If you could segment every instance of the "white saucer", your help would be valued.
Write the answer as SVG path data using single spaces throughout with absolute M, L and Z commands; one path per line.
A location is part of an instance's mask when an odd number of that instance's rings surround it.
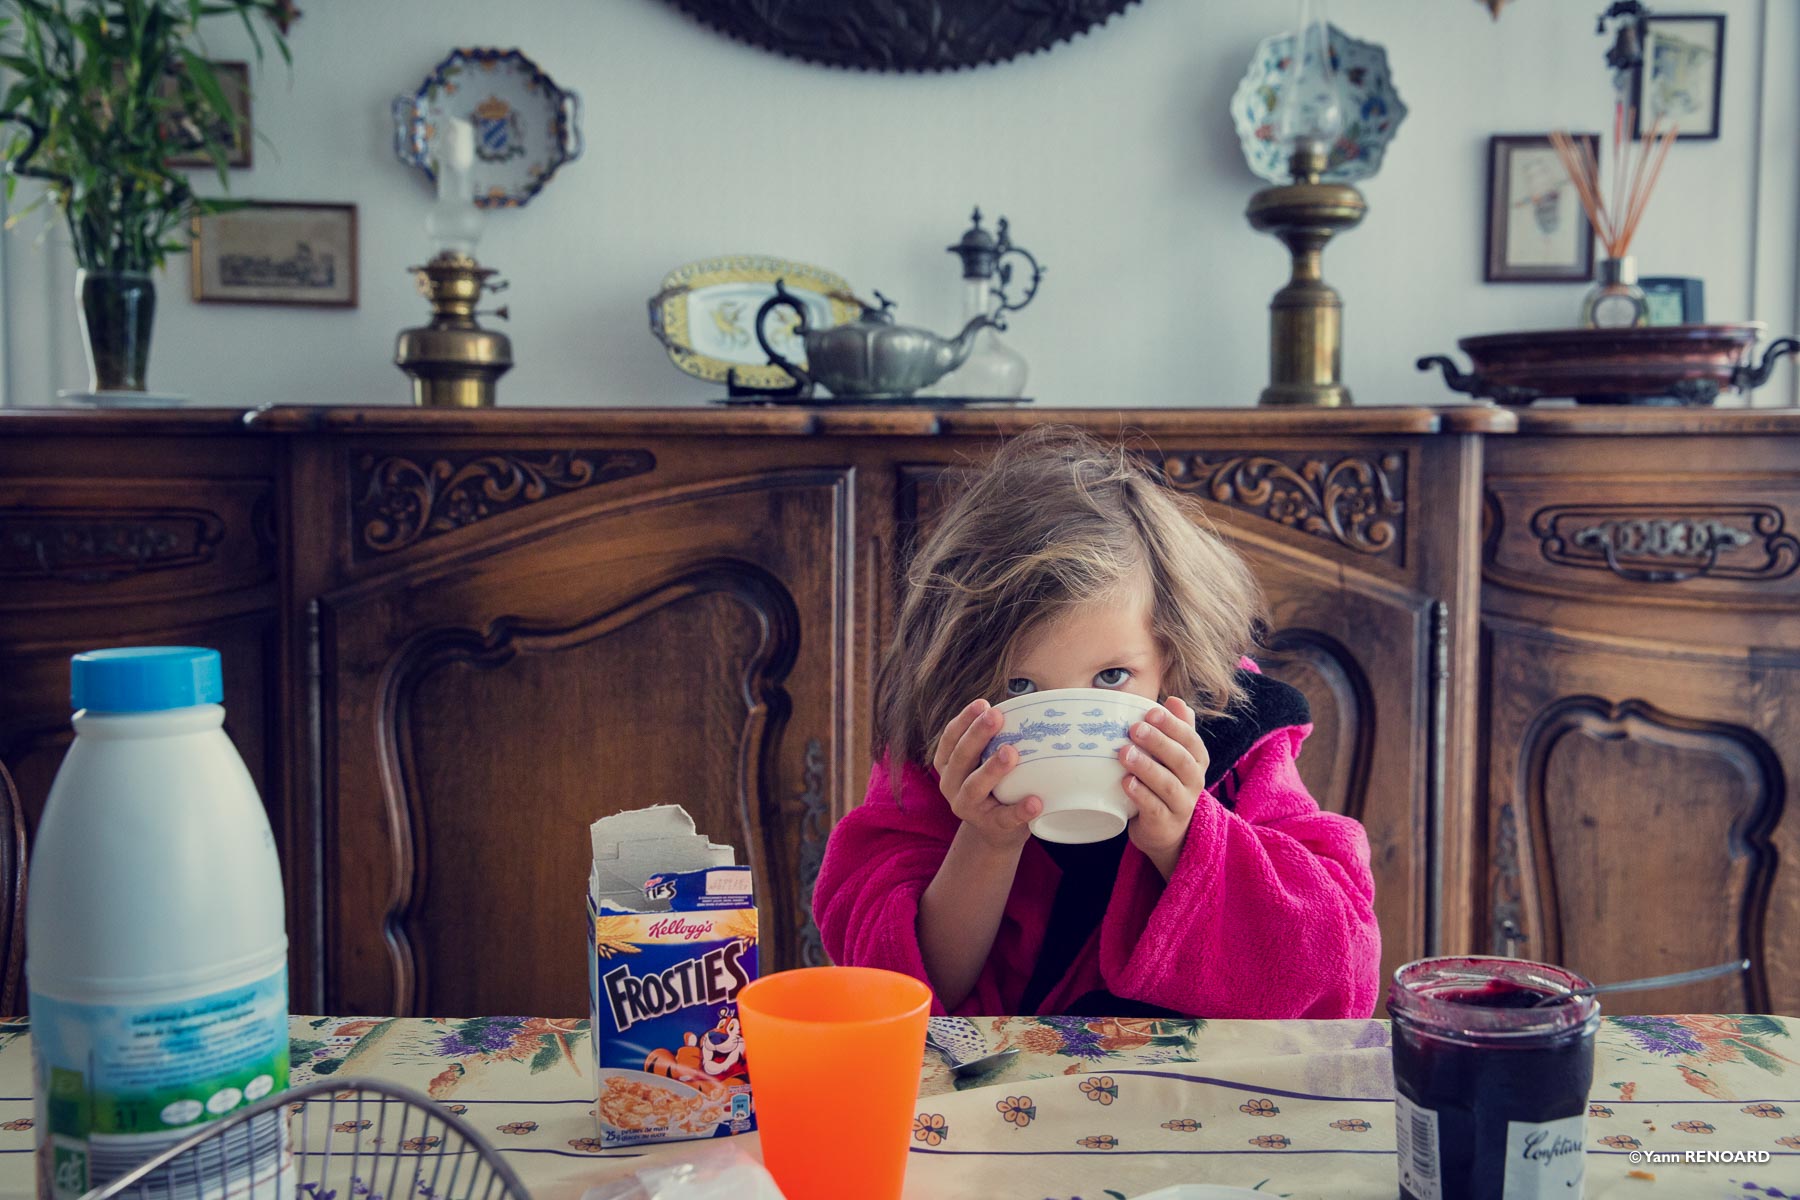
M 184 395 L 135 391 L 91 391 L 72 389 L 64 389 L 57 392 L 58 399 L 67 403 L 83 406 L 105 408 L 151 408 L 180 407 L 192 398 Z

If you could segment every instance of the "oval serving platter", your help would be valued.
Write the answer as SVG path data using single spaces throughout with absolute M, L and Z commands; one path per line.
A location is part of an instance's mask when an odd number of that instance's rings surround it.
M 763 302 L 774 296 L 777 279 L 806 307 L 809 328 L 821 329 L 856 320 L 863 308 L 845 279 L 821 268 L 770 256 L 736 255 L 694 261 L 670 271 L 648 303 L 650 327 L 677 368 L 698 379 L 762 390 L 790 388 L 795 382 L 787 372 L 770 364 L 757 341 L 755 317 Z M 791 309 L 771 314 L 770 341 L 783 355 L 804 366 L 804 345 L 794 332 L 796 321 Z
M 437 131 L 448 117 L 469 120 L 475 130 L 474 204 L 481 208 L 520 207 L 536 195 L 563 164 L 579 157 L 582 151 L 580 98 L 576 93 L 560 88 L 534 62 L 516 49 L 458 48 L 437 65 L 413 94 L 398 96 L 393 103 L 396 155 L 403 164 L 417 168 L 436 183 Z

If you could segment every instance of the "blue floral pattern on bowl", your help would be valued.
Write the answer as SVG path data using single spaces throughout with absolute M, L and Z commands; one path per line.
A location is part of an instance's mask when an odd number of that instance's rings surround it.
M 1333 68 L 1339 80 L 1344 126 L 1331 148 L 1324 181 L 1349 184 L 1377 173 L 1386 148 L 1408 111 L 1396 92 L 1383 46 L 1353 38 L 1332 24 L 1329 39 Z M 1231 101 L 1230 111 L 1249 167 L 1259 177 L 1275 185 L 1291 182 L 1288 162 L 1292 148 L 1279 142 L 1271 116 L 1280 93 L 1294 44 L 1292 32 L 1273 35 L 1261 42 Z
M 1146 703 L 1136 696 L 1114 706 L 1111 714 L 1103 707 L 1087 707 L 1080 712 L 1081 720 L 1071 720 L 1067 701 L 1053 697 L 1036 703 L 1007 702 L 1007 727 L 993 737 L 981 755 L 984 762 L 1006 745 L 1016 746 L 1021 757 L 1041 754 L 1039 761 L 1057 758 L 1111 758 L 1129 739 L 1129 729 Z M 1080 737 L 1078 744 L 1071 735 Z

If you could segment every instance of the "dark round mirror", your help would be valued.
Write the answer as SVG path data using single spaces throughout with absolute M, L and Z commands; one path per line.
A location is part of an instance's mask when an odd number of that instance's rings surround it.
M 847 68 L 897 72 L 945 71 L 1002 62 L 1020 55 L 1047 49 L 1106 22 L 1137 0 L 667 0 L 702 23 L 737 40 L 810 62 Z

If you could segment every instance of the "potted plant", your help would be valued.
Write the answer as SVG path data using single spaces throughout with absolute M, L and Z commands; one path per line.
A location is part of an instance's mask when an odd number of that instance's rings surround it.
M 6 83 L 0 119 L 14 123 L 5 150 L 9 198 L 20 174 L 46 181 L 44 192 L 26 210 L 51 202 L 60 210 L 72 239 L 78 269 L 78 304 L 93 392 L 143 391 L 155 302 L 153 274 L 170 254 L 187 250 L 193 217 L 231 207 L 232 202 L 196 196 L 184 169 L 170 164 L 171 157 L 200 151 L 212 160 L 226 189 L 228 156 L 239 118 L 202 48 L 200 26 L 217 18 L 236 18 L 247 29 L 260 62 L 266 33 L 287 60 L 283 23 L 291 14 L 283 0 L 0 0 L 0 63 Z

